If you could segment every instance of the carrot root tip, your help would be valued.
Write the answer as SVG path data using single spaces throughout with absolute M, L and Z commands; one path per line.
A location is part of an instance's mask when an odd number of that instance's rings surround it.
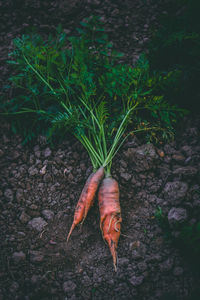
M 117 268 L 116 264 L 113 263 L 114 267 L 114 271 L 117 272 Z
M 69 239 L 74 228 L 75 228 L 75 224 L 73 223 L 68 234 L 67 239 L 67 243 Z

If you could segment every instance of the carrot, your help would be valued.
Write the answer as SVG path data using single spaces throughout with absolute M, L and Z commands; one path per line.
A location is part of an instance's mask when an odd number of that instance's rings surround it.
M 103 180 L 100 186 L 98 196 L 100 215 L 100 228 L 104 239 L 108 244 L 111 253 L 113 258 L 113 261 L 115 272 L 117 269 L 116 265 L 117 261 L 117 253 L 116 251 L 120 234 L 121 224 L 122 220 L 121 215 L 121 210 L 119 200 L 119 188 L 118 184 L 116 180 L 110 177 Z
M 92 173 L 87 180 L 85 185 L 83 189 L 75 209 L 74 218 L 73 222 L 68 235 L 67 237 L 67 241 L 68 241 L 71 234 L 76 225 L 77 225 L 81 222 L 83 223 L 91 206 L 93 205 L 95 194 L 100 182 L 102 179 L 104 175 L 104 168 L 100 167 L 97 171 Z

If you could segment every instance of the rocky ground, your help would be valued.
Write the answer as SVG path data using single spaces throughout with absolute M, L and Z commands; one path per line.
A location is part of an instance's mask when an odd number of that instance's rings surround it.
M 68 139 L 52 147 L 41 137 L 32 145 L 21 146 L 21 137 L 13 135 L 8 124 L 1 121 L 0 158 L 1 185 L 0 196 L 0 239 L 1 243 L 0 270 L 0 299 L 36 300 L 97 299 L 175 300 L 198 299 L 199 273 L 191 265 L 190 261 L 183 256 L 181 251 L 170 240 L 166 238 L 155 217 L 156 210 L 159 206 L 168 219 L 173 235 L 177 235 L 176 225 L 187 220 L 192 225 L 199 220 L 200 204 L 200 116 L 188 115 L 178 129 L 175 141 L 158 148 L 150 144 L 146 145 L 138 138 L 132 138 L 123 147 L 113 163 L 113 175 L 119 182 L 121 195 L 120 199 L 123 219 L 121 236 L 118 249 L 118 272 L 114 272 L 110 253 L 108 248 L 103 241 L 99 227 L 99 216 L 97 204 L 92 208 L 82 228 L 74 230 L 68 245 L 66 241 L 66 236 L 72 222 L 74 209 L 84 183 L 91 171 L 91 165 L 87 155 L 79 143 L 72 139 Z M 72 33 L 81 20 L 93 13 L 99 14 L 104 18 L 108 32 L 118 48 L 126 53 L 127 60 L 134 61 L 145 45 L 145 40 L 150 37 L 149 26 L 164 8 L 163 1 L 123 1 L 123 5 L 118 1 L 25 1 L 12 1 L 0 2 L 0 7 L 4 13 L 1 29 L 1 81 L 6 82 L 8 71 L 5 64 L 8 48 L 12 48 L 11 39 L 23 33 L 33 25 L 38 27 L 40 32 L 51 31 L 60 21 L 67 32 Z

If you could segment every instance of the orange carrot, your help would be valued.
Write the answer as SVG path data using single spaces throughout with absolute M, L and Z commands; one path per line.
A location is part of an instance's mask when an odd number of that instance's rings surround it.
M 93 205 L 95 194 L 100 182 L 102 179 L 104 175 L 104 168 L 100 167 L 97 171 L 91 174 L 87 180 L 79 199 L 77 205 L 75 209 L 74 218 L 71 228 L 68 235 L 67 240 L 68 241 L 71 234 L 76 225 L 77 225 L 81 222 L 85 222 L 84 221 L 91 206 Z
M 117 260 L 117 253 L 116 251 L 120 234 L 121 224 L 122 220 L 121 215 L 121 210 L 119 200 L 119 188 L 118 184 L 116 180 L 110 177 L 103 180 L 100 186 L 98 196 L 100 215 L 100 227 L 104 240 L 106 240 L 110 249 L 111 254 L 112 254 L 115 271 L 117 270 L 116 266 Z

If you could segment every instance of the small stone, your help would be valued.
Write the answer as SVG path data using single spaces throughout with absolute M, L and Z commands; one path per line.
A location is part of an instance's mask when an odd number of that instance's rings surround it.
M 30 176 L 34 176 L 38 174 L 38 169 L 37 169 L 33 166 L 31 166 L 28 170 L 28 172 Z
M 188 157 L 187 158 L 184 163 L 184 164 L 188 164 L 192 159 L 192 157 L 190 156 Z
M 51 156 L 52 151 L 51 150 L 50 148 L 46 148 L 44 151 L 44 157 L 46 158 L 50 156 Z
M 138 263 L 138 269 L 142 272 L 146 271 L 147 269 L 147 264 L 145 262 L 142 262 Z
M 21 252 L 14 252 L 12 256 L 13 259 L 15 263 L 20 263 L 26 259 L 26 256 L 24 252 L 20 251 Z
M 177 225 L 175 224 L 182 223 L 187 220 L 187 213 L 186 209 L 182 208 L 178 208 L 172 207 L 174 208 L 171 208 L 168 214 L 168 219 L 170 226 Z
M 128 259 L 124 257 L 125 258 L 119 258 L 118 263 L 120 266 L 127 266 L 129 263 L 129 259 Z
M 44 219 L 40 217 L 35 217 L 37 218 L 34 218 L 28 222 L 28 227 L 31 229 L 38 230 L 36 231 L 41 232 L 47 224 L 47 223 Z
M 171 204 L 175 204 L 176 205 L 180 204 L 185 197 L 188 190 L 188 184 L 184 182 L 175 181 L 173 182 L 169 182 L 165 185 L 163 193 L 164 195 L 165 200 L 169 201 Z
M 47 210 L 43 210 L 42 213 L 43 217 L 47 220 L 52 220 L 54 217 L 54 212 L 50 210 L 46 209 Z
M 76 289 L 76 285 L 73 281 L 69 280 L 70 281 L 65 281 L 63 284 L 63 290 L 65 293 L 69 293 L 74 291 Z
M 35 155 L 38 159 L 39 157 L 40 159 L 41 153 L 40 151 L 36 151 L 35 154 Z
M 41 176 L 42 175 L 46 174 L 46 168 L 47 166 L 46 165 L 44 166 L 43 167 L 40 171 Z
M 4 195 L 9 201 L 13 201 L 14 197 L 13 192 L 11 189 L 6 189 L 4 193 Z
M 20 231 L 20 232 L 17 233 L 19 238 L 23 238 L 27 235 L 25 233 Z
M 137 276 L 139 277 L 134 276 L 129 279 L 129 280 L 132 285 L 136 287 L 137 286 L 141 285 L 144 279 L 144 276 Z
M 175 267 L 173 271 L 174 276 L 179 276 L 183 274 L 183 268 L 179 267 Z
M 173 160 L 177 162 L 181 162 L 185 161 L 185 156 L 184 156 L 181 154 L 173 154 L 172 157 Z
M 34 151 L 35 152 L 40 150 L 40 146 L 39 145 L 35 145 L 33 149 Z
M 43 252 L 37 251 L 30 251 L 30 261 L 33 263 L 39 263 L 43 261 L 44 257 L 45 256 L 41 253 Z
M 124 181 L 129 181 L 130 180 L 132 176 L 130 174 L 126 173 L 121 173 L 120 175 L 122 179 L 126 180 Z
M 52 240 L 50 240 L 49 243 L 51 245 L 57 245 L 57 242 L 56 242 Z
M 40 212 L 35 210 L 32 210 L 28 209 L 28 214 L 32 217 L 30 218 L 35 218 L 40 216 Z
M 181 148 L 181 149 L 183 152 L 184 153 L 188 156 L 192 156 L 193 155 L 193 151 L 191 146 L 186 145 Z
M 133 241 L 135 242 L 131 242 L 129 246 L 130 248 L 130 250 L 132 250 L 136 249 L 140 247 L 140 241 Z
M 172 172 L 174 173 L 172 174 L 179 175 L 183 176 L 183 178 L 188 178 L 193 177 L 198 173 L 198 169 L 194 167 L 189 166 L 183 167 L 178 168 Z
M 19 218 L 22 223 L 25 224 L 29 222 L 30 220 L 30 216 L 23 211 L 20 216 Z
M 29 208 L 32 210 L 37 210 L 38 208 L 38 206 L 34 204 L 31 204 Z

